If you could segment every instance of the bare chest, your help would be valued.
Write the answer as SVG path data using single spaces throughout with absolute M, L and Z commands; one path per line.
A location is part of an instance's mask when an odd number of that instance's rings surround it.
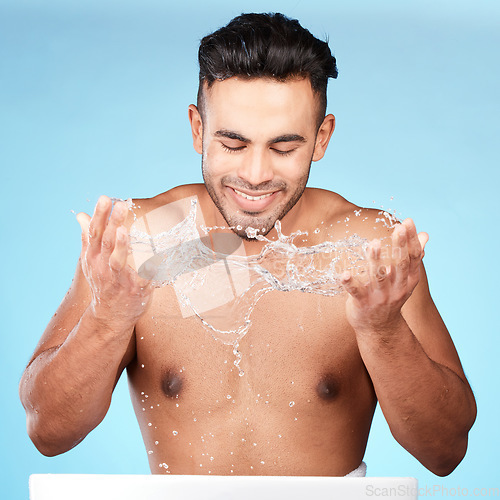
M 259 398 L 279 404 L 302 399 L 329 401 L 350 390 L 351 381 L 359 377 L 364 370 L 358 351 L 354 334 L 345 318 L 345 296 L 328 297 L 300 292 L 270 292 L 260 299 L 250 315 L 250 327 L 237 346 L 225 343 L 222 335 L 203 326 L 203 320 L 195 315 L 184 317 L 172 287 L 156 289 L 151 307 L 136 327 L 137 358 L 135 367 L 129 372 L 138 389 L 142 386 L 158 398 L 196 400 L 198 405 L 216 406 L 236 397 L 244 404 L 247 398 L 253 401 Z

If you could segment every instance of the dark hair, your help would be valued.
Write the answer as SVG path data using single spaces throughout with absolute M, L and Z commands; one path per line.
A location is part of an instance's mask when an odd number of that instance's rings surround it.
M 248 13 L 235 17 L 229 24 L 206 36 L 201 41 L 198 55 L 200 70 L 199 76 L 198 105 L 200 111 L 203 106 L 203 83 L 207 83 L 208 89 L 215 81 L 237 76 L 253 78 L 258 77 L 267 77 L 282 81 L 292 77 L 309 77 L 313 91 L 320 96 L 321 124 L 326 112 L 326 93 L 328 78 L 337 78 L 336 58 L 332 55 L 327 42 L 316 38 L 295 19 L 291 19 L 279 13 L 270 13 L 266 14 Z

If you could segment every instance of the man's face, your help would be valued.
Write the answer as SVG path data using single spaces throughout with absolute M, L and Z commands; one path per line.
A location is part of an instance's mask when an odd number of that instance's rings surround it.
M 245 238 L 247 227 L 259 229 L 259 234 L 267 234 L 274 226 L 276 220 L 281 219 L 295 206 L 305 189 L 312 160 L 316 160 L 315 156 L 319 99 L 313 92 L 308 79 L 294 79 L 283 83 L 264 78 L 248 79 L 234 77 L 223 81 L 216 81 L 209 90 L 205 85 L 201 144 L 203 177 L 209 195 L 229 226 L 240 236 Z

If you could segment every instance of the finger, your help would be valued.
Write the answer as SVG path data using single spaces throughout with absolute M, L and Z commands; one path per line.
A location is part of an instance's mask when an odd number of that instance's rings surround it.
M 116 203 L 112 210 L 111 214 L 102 238 L 102 243 L 101 245 L 103 258 L 108 259 L 115 246 L 117 229 L 124 223 L 127 215 L 127 208 L 124 202 L 121 201 Z
M 91 219 L 89 215 L 83 212 L 81 212 L 76 215 L 77 220 L 80 225 L 82 231 L 81 235 L 82 239 L 82 251 L 85 252 L 87 248 L 88 244 L 89 225 Z
M 406 219 L 404 222 L 407 232 L 408 252 L 410 261 L 409 266 L 409 274 L 415 273 L 419 269 L 422 256 L 422 248 L 419 240 L 414 222 L 410 219 Z
M 386 267 L 382 262 L 381 257 L 381 244 L 380 240 L 376 239 L 371 242 L 368 249 L 369 273 L 371 286 L 378 289 L 384 289 L 388 284 L 388 275 Z
M 126 264 L 127 259 L 128 255 L 128 234 L 126 229 L 124 226 L 120 226 L 116 231 L 116 242 L 113 250 L 109 258 L 109 265 L 112 271 L 118 272 L 122 270 Z
M 392 252 L 393 260 L 391 268 L 392 279 L 395 286 L 399 288 L 406 287 L 409 271 L 409 267 L 410 259 L 408 254 L 407 235 L 406 225 L 402 224 L 395 228 L 392 237 Z
M 343 287 L 351 296 L 361 302 L 366 296 L 366 288 L 354 277 L 352 275 L 349 271 L 344 271 L 341 277 L 341 283 Z
M 422 233 L 418 233 L 417 237 L 418 237 L 421 247 L 421 258 L 422 260 L 425 254 L 425 247 L 428 241 L 429 241 L 429 237 L 428 233 L 424 232 L 420 232 Z
M 90 222 L 89 231 L 89 251 L 95 255 L 101 252 L 102 237 L 104 233 L 112 206 L 111 200 L 105 196 L 101 196 L 97 202 L 93 216 Z

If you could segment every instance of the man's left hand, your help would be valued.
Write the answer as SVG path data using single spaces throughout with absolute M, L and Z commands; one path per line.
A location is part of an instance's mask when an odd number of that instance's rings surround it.
M 382 255 L 381 241 L 377 239 L 371 241 L 367 249 L 368 272 L 368 282 L 362 282 L 348 271 L 344 272 L 341 279 L 345 289 L 349 294 L 346 303 L 346 313 L 348 321 L 357 332 L 389 332 L 396 328 L 398 324 L 402 319 L 401 310 L 403 305 L 410 296 L 420 279 L 420 268 L 424 253 L 424 248 L 429 238 L 427 233 L 417 233 L 414 222 L 410 219 L 405 219 L 401 224 L 395 227 L 392 236 L 391 260 L 389 264 L 383 264 Z

